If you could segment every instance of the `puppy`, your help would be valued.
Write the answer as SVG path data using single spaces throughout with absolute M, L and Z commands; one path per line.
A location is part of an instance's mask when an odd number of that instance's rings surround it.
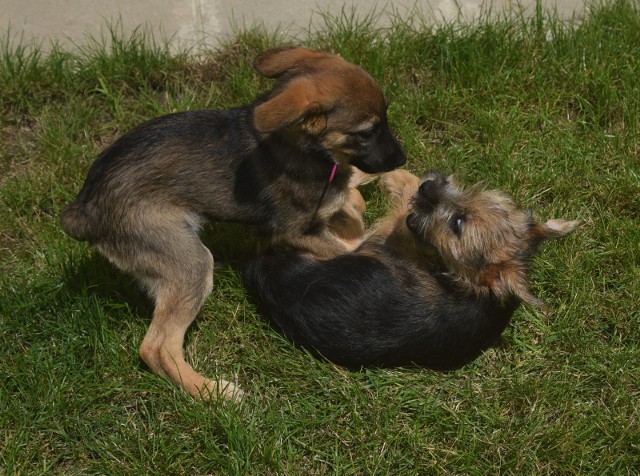
M 465 190 L 440 172 L 431 172 L 423 182 L 406 171 L 398 170 L 383 176 L 382 183 L 395 206 L 390 214 L 376 225 L 356 251 L 328 260 L 321 260 L 295 250 L 271 249 L 247 264 L 244 279 L 260 310 L 276 328 L 298 345 L 337 364 L 351 368 L 416 364 L 444 370 L 457 368 L 475 358 L 501 334 L 520 302 L 542 305 L 528 290 L 527 273 L 532 256 L 541 241 L 566 235 L 579 224 L 575 221 L 551 220 L 541 224 L 521 210 L 504 194 L 477 186 Z
M 75 239 L 87 241 L 115 265 L 139 280 L 156 302 L 152 320 L 139 352 L 150 369 L 196 396 L 220 396 L 231 398 L 239 393 L 231 382 L 210 380 L 197 372 L 183 358 L 183 338 L 213 286 L 213 256 L 197 237 L 203 219 L 240 222 L 259 226 L 268 240 L 327 258 L 345 252 L 349 237 L 362 233 L 361 215 L 346 201 L 352 165 L 366 172 L 388 171 L 402 165 L 407 159 L 388 126 L 385 100 L 379 86 L 365 71 L 332 54 L 300 48 L 287 48 L 268 51 L 255 60 L 255 69 L 264 76 L 278 80 L 273 90 L 249 105 L 226 111 L 205 110 L 173 114 L 154 119 L 125 134 L 97 157 L 77 198 L 62 211 L 62 228 Z

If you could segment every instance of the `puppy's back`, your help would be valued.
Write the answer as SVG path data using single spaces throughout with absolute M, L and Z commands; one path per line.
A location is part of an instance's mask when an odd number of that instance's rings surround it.
M 257 214 L 265 214 L 264 200 L 259 202 L 255 196 L 260 187 L 256 173 L 250 166 L 256 147 L 254 133 L 248 125 L 249 113 L 247 107 L 224 111 L 202 110 L 169 114 L 146 122 L 129 131 L 100 153 L 90 168 L 80 193 L 62 212 L 61 225 L 69 235 L 79 240 L 92 240 L 117 227 L 120 222 L 135 226 L 136 216 L 146 211 L 169 207 L 184 208 L 215 219 L 251 222 L 258 221 Z
M 456 368 L 473 359 L 503 331 L 516 306 L 500 307 L 490 299 L 481 299 L 465 294 L 429 273 L 421 273 L 409 261 L 380 259 L 370 256 L 350 254 L 326 261 L 312 261 L 295 252 L 274 252 L 260 256 L 245 268 L 244 279 L 261 313 L 267 317 L 277 329 L 297 345 L 346 367 L 410 365 L 414 363 L 438 369 Z

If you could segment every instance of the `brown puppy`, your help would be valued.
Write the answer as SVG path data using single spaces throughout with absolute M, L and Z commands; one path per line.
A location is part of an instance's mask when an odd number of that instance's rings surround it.
M 213 257 L 197 236 L 203 218 L 259 225 L 270 240 L 328 258 L 345 251 L 345 242 L 334 236 L 334 231 L 349 239 L 363 231 L 361 217 L 350 204 L 345 205 L 352 165 L 370 173 L 390 170 L 405 163 L 406 157 L 387 125 L 385 100 L 378 85 L 365 71 L 332 54 L 300 48 L 271 50 L 257 58 L 254 66 L 264 76 L 277 79 L 275 89 L 250 105 L 226 111 L 195 111 L 169 115 L 149 121 L 121 137 L 95 159 L 77 199 L 62 212 L 62 226 L 71 237 L 89 242 L 119 268 L 139 279 L 155 301 L 153 319 L 140 348 L 142 358 L 156 374 L 166 377 L 195 396 L 223 396 L 229 399 L 240 392 L 230 382 L 210 380 L 197 372 L 183 359 L 183 337 L 211 290 L 213 282 Z
M 264 253 L 246 266 L 244 278 L 261 312 L 285 335 L 298 345 L 334 362 L 348 367 L 406 365 L 415 363 L 439 369 L 456 368 L 475 358 L 499 336 L 522 301 L 535 305 L 543 304 L 528 291 L 527 273 L 534 252 L 542 241 L 563 236 L 572 231 L 580 222 L 553 220 L 538 224 L 531 215 L 519 209 L 507 195 L 477 186 L 465 190 L 449 177 L 437 172 L 430 173 L 423 181 L 402 169 L 383 175 L 381 183 L 394 204 L 391 212 L 371 229 L 360 246 L 354 251 L 325 261 L 296 250 L 273 249 Z M 361 206 L 356 195 L 354 206 Z

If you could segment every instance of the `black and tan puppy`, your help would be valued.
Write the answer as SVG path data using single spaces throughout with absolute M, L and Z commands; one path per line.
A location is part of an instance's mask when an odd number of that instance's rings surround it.
M 230 398 L 239 392 L 228 381 L 208 379 L 194 370 L 183 358 L 183 338 L 211 289 L 213 281 L 213 257 L 197 236 L 203 218 L 259 225 L 270 240 L 328 258 L 345 251 L 345 243 L 328 229 L 333 216 L 339 216 L 334 231 L 342 232 L 347 240 L 362 230 L 361 217 L 346 203 L 351 165 L 368 172 L 389 171 L 407 160 L 387 124 L 385 99 L 378 85 L 365 71 L 332 54 L 300 48 L 271 50 L 255 59 L 255 67 L 262 75 L 278 80 L 274 90 L 249 105 L 226 111 L 205 110 L 172 114 L 149 121 L 121 137 L 97 157 L 77 198 L 62 212 L 62 226 L 71 237 L 89 242 L 118 267 L 134 276 L 144 285 L 156 302 L 153 318 L 139 352 L 150 368 L 196 396 L 220 395 Z
M 528 291 L 527 272 L 534 251 L 543 240 L 567 235 L 579 224 L 573 221 L 550 220 L 543 224 L 535 222 L 530 214 L 518 210 L 512 201 L 502 193 L 485 190 L 478 186 L 464 190 L 447 177 L 437 172 L 431 173 L 423 182 L 408 172 L 399 170 L 382 176 L 382 183 L 394 203 L 393 211 L 372 229 L 360 247 L 353 252 L 328 260 L 320 260 L 298 251 L 272 249 L 246 265 L 244 278 L 260 310 L 278 329 L 295 343 L 338 364 L 350 367 L 418 364 L 438 369 L 454 369 L 475 358 L 501 334 L 521 301 L 536 305 L 543 304 Z

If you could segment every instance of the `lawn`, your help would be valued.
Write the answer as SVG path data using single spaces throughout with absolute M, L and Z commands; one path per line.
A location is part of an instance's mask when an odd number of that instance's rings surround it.
M 125 36 L 115 24 L 109 45 L 99 39 L 73 51 L 54 46 L 47 55 L 7 33 L 0 42 L 0 442 L 0 474 L 473 474 L 639 474 L 640 462 L 640 3 L 624 0 L 592 5 L 584 23 L 563 23 L 540 7 L 534 17 L 498 16 L 463 25 L 454 23 L 430 27 L 417 16 L 395 19 L 391 28 L 377 28 L 374 16 L 358 20 L 348 10 L 327 16 L 324 29 L 298 38 L 250 27 L 216 50 L 197 55 L 178 52 L 144 28 Z M 59 210 L 77 194 L 90 164 L 100 150 L 133 125 L 164 113 L 201 108 L 224 108 L 246 103 L 271 86 L 250 68 L 254 56 L 268 48 L 293 43 L 334 51 L 365 68 L 379 81 L 390 103 L 389 119 L 410 158 L 406 167 L 417 174 L 436 167 L 469 184 L 481 180 L 510 194 L 541 218 L 581 219 L 586 224 L 569 237 L 543 246 L 531 274 L 532 290 L 548 304 L 547 311 L 521 306 L 498 345 L 458 371 L 443 373 L 420 368 L 346 370 L 318 360 L 287 343 L 262 320 L 245 294 L 239 275 L 240 265 L 254 249 L 252 234 L 239 226 L 214 224 L 204 229 L 204 239 L 225 267 L 216 272 L 214 291 L 187 336 L 186 357 L 203 374 L 236 378 L 247 396 L 240 405 L 195 401 L 149 371 L 136 353 L 153 310 L 143 291 L 90 248 L 67 237 L 59 227 Z M 368 222 L 385 212 L 385 199 L 370 185 L 364 191 L 369 204 Z

